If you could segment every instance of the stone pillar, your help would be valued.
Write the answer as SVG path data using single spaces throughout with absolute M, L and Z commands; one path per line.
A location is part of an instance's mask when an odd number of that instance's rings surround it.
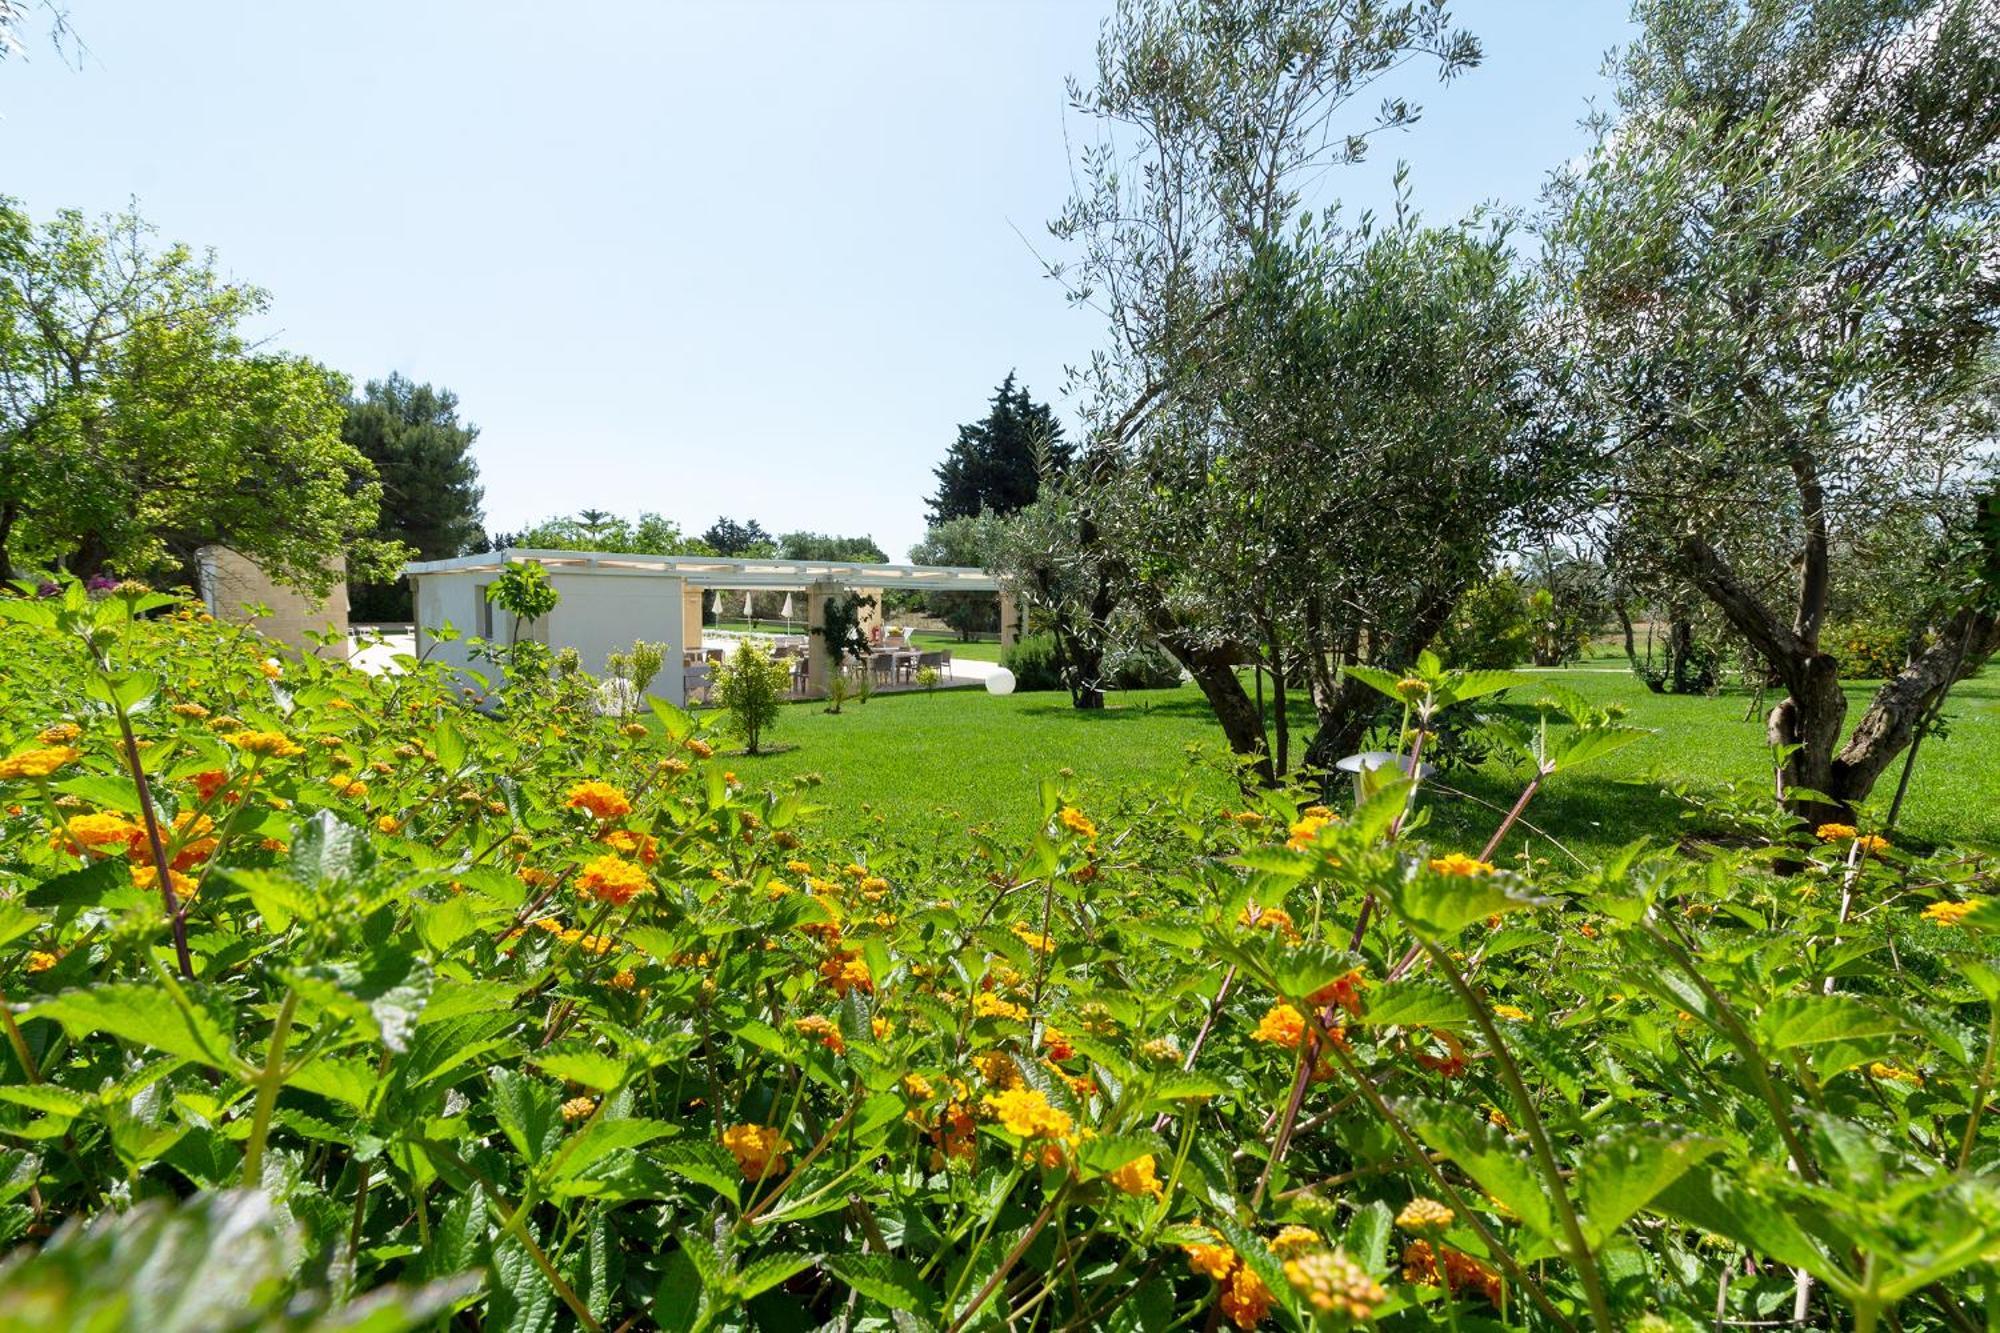
M 825 694 L 829 676 L 836 665 L 823 631 L 825 623 L 825 605 L 830 598 L 846 595 L 846 590 L 836 582 L 815 582 L 806 589 L 806 609 L 808 648 L 808 672 L 807 691 L 810 696 L 819 697 Z
M 1003 653 L 1018 640 L 1020 628 L 1020 613 L 1015 597 L 1004 588 L 999 592 L 1000 620 L 1000 645 Z
M 864 635 L 868 635 L 875 627 L 887 624 L 883 609 L 884 590 L 880 588 L 862 588 L 854 590 L 856 595 L 872 599 L 872 604 L 862 608 L 858 620 L 860 628 Z
M 700 649 L 703 642 L 702 624 L 705 589 L 685 585 L 683 589 L 682 639 L 685 649 Z

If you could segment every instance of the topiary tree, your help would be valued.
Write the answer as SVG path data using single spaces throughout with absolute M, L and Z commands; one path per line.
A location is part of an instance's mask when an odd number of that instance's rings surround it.
M 718 669 L 714 700 L 728 713 L 730 729 L 745 739 L 747 753 L 760 754 L 760 737 L 776 723 L 789 691 L 792 672 L 788 666 L 769 657 L 761 647 L 747 640 L 740 643 L 735 653 Z

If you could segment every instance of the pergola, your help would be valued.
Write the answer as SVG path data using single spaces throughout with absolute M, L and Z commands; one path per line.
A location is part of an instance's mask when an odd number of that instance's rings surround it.
M 545 568 L 562 598 L 555 611 L 520 631 L 553 647 L 576 647 L 592 670 L 603 670 L 603 657 L 641 637 L 668 645 L 670 661 L 678 662 L 690 644 L 700 645 L 702 599 L 711 590 L 787 590 L 807 594 L 806 625 L 821 626 L 826 598 L 855 592 L 876 597 L 890 589 L 995 593 L 999 597 L 1002 645 L 1012 644 L 1019 620 L 1012 597 L 993 574 L 974 567 L 531 549 L 508 549 L 405 565 L 414 593 L 419 654 L 426 651 L 427 630 L 451 623 L 488 639 L 506 639 L 512 632 L 504 613 L 486 602 L 483 588 L 508 564 L 535 563 Z M 822 691 L 832 664 L 821 635 L 809 635 L 808 689 Z M 471 662 L 458 643 L 433 642 L 428 645 L 433 655 L 467 668 Z M 679 672 L 662 672 L 664 693 L 683 703 Z

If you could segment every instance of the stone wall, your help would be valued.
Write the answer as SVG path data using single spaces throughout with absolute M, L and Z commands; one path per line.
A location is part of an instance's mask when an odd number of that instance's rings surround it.
M 345 660 L 348 655 L 349 604 L 342 558 L 337 558 L 328 565 L 335 581 L 328 595 L 322 600 L 277 583 L 252 561 L 230 548 L 212 545 L 199 550 L 196 557 L 203 599 L 211 613 L 221 620 L 236 623 L 253 623 L 266 636 L 297 651 Z M 305 637 L 308 631 L 338 633 L 341 637 L 336 644 L 321 645 Z M 270 616 L 252 618 L 245 606 L 269 607 Z

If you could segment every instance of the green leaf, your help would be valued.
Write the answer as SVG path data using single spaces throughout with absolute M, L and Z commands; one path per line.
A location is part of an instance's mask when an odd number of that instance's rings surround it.
M 73 1119 L 83 1114 L 94 1104 L 92 1100 L 80 1093 L 50 1084 L 0 1085 L 0 1100 L 50 1115 Z
M 1526 1227 L 1544 1237 L 1555 1237 L 1555 1222 L 1542 1178 L 1531 1161 L 1497 1129 L 1465 1106 L 1422 1097 L 1395 1102 L 1395 1108 L 1423 1142 L 1458 1165 L 1494 1198 L 1518 1215 Z
M 128 713 L 143 710 L 159 687 L 159 678 L 148 672 L 115 672 L 111 673 L 92 673 L 85 678 L 84 689 L 88 696 L 103 703 L 112 704 Z
M 1779 1204 L 1723 1172 L 1694 1168 L 1664 1187 L 1653 1201 L 1658 1209 L 1711 1233 L 1736 1241 L 1748 1250 L 1819 1277 L 1842 1294 L 1851 1294 L 1855 1287 L 1843 1271 Z
M 1281 1264 L 1268 1248 L 1263 1239 L 1240 1224 L 1233 1217 L 1218 1213 L 1213 1220 L 1213 1224 L 1248 1268 L 1274 1293 L 1288 1290 L 1288 1284 Z
M 0 900 L 0 948 L 41 927 L 46 922 L 39 914 L 29 910 L 19 899 Z
M 1396 673 L 1373 667 L 1358 665 L 1349 665 L 1343 668 L 1343 675 L 1357 680 L 1400 704 L 1405 702 L 1396 689 L 1402 677 Z
M 301 884 L 310 885 L 357 880 L 374 865 L 375 853 L 367 835 L 354 826 L 341 821 L 330 811 L 323 810 L 302 823 L 291 842 L 289 864 L 292 875 Z
M 1413 978 L 1383 984 L 1366 990 L 1363 1016 L 1357 1022 L 1362 1026 L 1454 1027 L 1466 1025 L 1470 1020 L 1463 1003 L 1446 984 L 1432 980 Z
M 489 1105 L 501 1129 L 520 1156 L 531 1163 L 539 1162 L 544 1154 L 553 1147 L 562 1130 L 559 1103 L 553 1089 L 519 1072 L 495 1066 L 487 1072 L 494 1092 Z
M 57 1020 L 73 1038 L 97 1031 L 186 1060 L 228 1073 L 241 1069 L 231 1049 L 229 1033 L 234 1027 L 233 1016 L 220 1001 L 211 1001 L 211 1008 L 178 1005 L 164 989 L 128 982 L 65 992 L 32 1008 L 27 1016 Z
M 553 1186 L 575 1180 L 591 1167 L 612 1154 L 633 1149 L 676 1132 L 675 1127 L 664 1122 L 640 1118 L 608 1119 L 600 1115 L 590 1121 L 584 1129 L 569 1138 L 548 1168 L 547 1178 Z
M 314 905 L 312 897 L 282 873 L 263 868 L 230 868 L 219 871 L 221 877 L 245 890 L 253 907 L 263 919 L 266 930 L 275 935 L 286 931 L 294 919 L 309 913 Z
M 49 784 L 54 790 L 77 797 L 99 807 L 138 818 L 143 812 L 136 785 L 129 777 L 97 774 L 83 774 Z
M 1576 1191 L 1582 1214 L 1581 1222 L 1586 1241 L 1593 1251 L 1603 1246 L 1618 1228 L 1692 1167 L 1721 1150 L 1722 1145 L 1714 1140 L 1655 1127 L 1633 1127 L 1600 1137 L 1585 1150 L 1576 1172 Z
M 481 1321 L 482 1333 L 552 1333 L 559 1313 L 559 1298 L 521 1241 L 510 1235 L 499 1238 L 494 1245 L 485 1317 Z
M 838 1252 L 827 1256 L 820 1266 L 864 1297 L 890 1309 L 930 1317 L 937 1299 L 921 1278 L 917 1265 L 896 1255 Z
M 732 1285 L 739 1299 L 748 1300 L 780 1284 L 814 1264 L 814 1256 L 807 1254 L 777 1254 L 761 1256 L 737 1271 L 733 1278 Z
M 740 1203 L 741 1173 L 734 1159 L 720 1144 L 705 1140 L 673 1142 L 648 1154 L 649 1159 L 668 1171 L 715 1191 L 734 1205 Z
M 1443 705 L 1465 702 L 1513 688 L 1525 687 L 1533 683 L 1532 678 L 1511 671 L 1497 670 L 1475 670 L 1448 674 L 1437 691 Z
M 363 953 L 364 966 L 350 962 L 324 963 L 283 973 L 305 999 L 350 1021 L 389 1050 L 400 1053 L 407 1049 L 417 1020 L 429 996 L 433 976 L 429 963 L 403 948 L 380 948 Z
M 374 1093 L 380 1082 L 374 1060 L 333 1056 L 321 1056 L 293 1072 L 287 1081 L 287 1086 L 326 1097 L 362 1114 L 370 1112 Z
M 619 1057 L 581 1044 L 565 1044 L 537 1054 L 533 1061 L 548 1075 L 584 1086 L 598 1092 L 608 1091 L 618 1086 L 625 1078 L 628 1068 L 627 1062 Z
M 1312 941 L 1288 948 L 1273 940 L 1276 955 L 1271 969 L 1279 989 L 1290 999 L 1302 1001 L 1363 965 L 1364 960 L 1360 955 Z
M 1563 771 L 1605 756 L 1653 734 L 1649 730 L 1632 727 L 1606 725 L 1578 729 L 1568 734 L 1552 747 L 1545 763 L 1549 772 Z
M 29 907 L 64 908 L 102 905 L 108 895 L 131 887 L 129 868 L 124 862 L 114 859 L 105 859 L 54 877 L 29 889 L 23 899 Z
M 1535 906 L 1541 901 L 1516 892 L 1499 875 L 1445 875 L 1417 866 L 1411 875 L 1389 891 L 1397 911 L 1416 929 L 1438 942 L 1451 939 L 1466 927 L 1496 915 Z
M 468 752 L 465 740 L 460 731 L 448 721 L 439 723 L 429 737 L 430 747 L 437 757 L 437 762 L 447 777 L 456 776 L 464 766 Z
M 1759 1021 L 1765 1036 L 1776 1049 L 1782 1050 L 1818 1043 L 1847 1040 L 1896 1032 L 1902 1026 L 1895 1018 L 1855 996 L 1837 994 L 1781 997 L 1767 1006 Z
M 1347 1228 L 1343 1245 L 1350 1256 L 1372 1275 L 1379 1277 L 1387 1272 L 1389 1245 L 1393 1232 L 1393 1213 L 1385 1202 L 1377 1200 L 1357 1209 Z
M 1106 1136 L 1089 1140 L 1080 1145 L 1077 1152 L 1079 1162 L 1090 1173 L 1100 1175 L 1114 1171 L 1145 1155 L 1152 1154 L 1159 1163 L 1172 1154 L 1171 1150 L 1159 1136 L 1147 1132 Z
M 456 944 L 477 930 L 477 919 L 471 904 L 462 896 L 455 895 L 438 903 L 422 905 L 414 909 L 418 932 L 427 947 L 434 955 L 443 956 Z

